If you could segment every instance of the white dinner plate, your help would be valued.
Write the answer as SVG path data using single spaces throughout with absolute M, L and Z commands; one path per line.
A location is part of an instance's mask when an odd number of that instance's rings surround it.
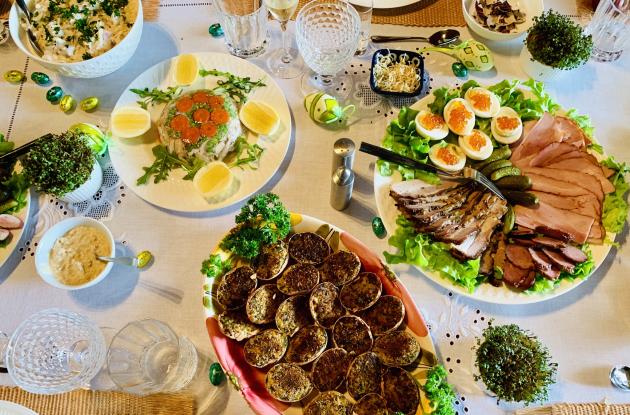
M 378 9 L 390 9 L 394 8 L 407 6 L 418 2 L 421 0 L 373 0 L 373 8 Z M 350 0 L 350 4 L 361 5 L 359 6 L 366 5 L 367 2 L 366 0 Z
M 6 401 L 0 401 L 0 415 L 38 415 L 37 413 L 25 407 L 12 402 Z
M 279 168 L 286 155 L 291 140 L 292 122 L 288 104 L 280 87 L 268 74 L 258 67 L 244 60 L 227 54 L 205 52 L 196 54 L 200 67 L 228 72 L 241 77 L 250 77 L 254 80 L 264 79 L 266 86 L 254 89 L 247 99 L 265 102 L 275 109 L 280 119 L 280 127 L 271 139 L 264 138 L 258 139 L 258 144 L 265 148 L 258 169 L 254 170 L 247 168 L 241 169 L 237 167 L 232 169 L 240 184 L 236 193 L 222 202 L 208 203 L 194 188 L 191 180 L 183 180 L 185 173 L 181 168 L 173 170 L 166 181 L 155 184 L 152 179 L 147 184 L 137 185 L 136 180 L 144 174 L 142 167 L 152 165 L 154 158 L 151 149 L 158 144 L 158 134 L 154 124 L 144 136 L 128 139 L 113 137 L 109 152 L 113 166 L 126 185 L 143 199 L 162 208 L 184 212 L 209 212 L 240 202 L 258 191 L 269 181 Z M 157 88 L 165 89 L 170 86 L 175 86 L 172 77 L 174 58 L 162 62 L 148 69 L 134 80 L 125 90 L 117 102 L 115 108 L 126 106 L 137 106 L 138 96 L 130 91 L 131 88 Z M 183 88 L 184 92 L 204 88 L 212 89 L 220 78 L 209 76 L 205 78 L 198 77 L 192 85 Z M 165 104 L 149 107 L 152 120 L 157 120 Z M 249 132 L 248 140 L 253 143 L 257 137 Z
M 18 217 L 23 220 L 23 226 L 19 229 L 11 230 L 12 238 L 8 245 L 5 247 L 0 248 L 0 267 L 4 264 L 11 255 L 17 248 L 23 234 L 27 226 L 27 222 L 29 218 L 31 205 L 31 191 L 29 190 L 26 196 L 26 206 L 18 212 L 12 214 Z
M 495 287 L 488 283 L 481 284 L 472 293 L 462 286 L 456 285 L 436 272 L 425 270 L 420 267 L 416 267 L 428 278 L 453 292 L 481 301 L 497 304 L 526 304 L 539 302 L 559 296 L 575 288 L 584 282 L 587 278 L 577 278 L 572 281 L 564 279 L 558 284 L 554 290 L 546 293 L 525 293 L 511 289 L 505 286 Z M 393 175 L 388 177 L 380 175 L 378 169 L 375 169 L 374 178 L 374 191 L 378 211 L 389 235 L 393 235 L 397 229 L 396 220 L 400 213 L 396 207 L 394 201 L 389 195 L 391 185 L 403 179 L 397 170 Z M 590 247 L 595 265 L 591 275 L 599 268 L 611 249 L 610 245 L 597 245 L 591 244 Z M 428 104 L 433 101 L 433 95 L 428 95 L 415 103 L 410 108 L 417 110 L 428 109 Z M 608 240 L 614 240 L 616 235 L 608 232 Z

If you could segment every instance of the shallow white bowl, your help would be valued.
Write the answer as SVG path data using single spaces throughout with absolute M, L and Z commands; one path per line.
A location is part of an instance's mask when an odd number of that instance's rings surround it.
M 50 252 L 56 240 L 72 229 L 79 226 L 88 226 L 97 228 L 107 235 L 111 248 L 110 256 L 115 257 L 115 242 L 111 231 L 99 221 L 86 217 L 73 217 L 62 221 L 50 228 L 43 236 L 39 242 L 34 258 L 37 272 L 44 281 L 55 287 L 67 290 L 76 290 L 95 285 L 104 279 L 112 269 L 113 263 L 109 262 L 100 274 L 92 280 L 82 285 L 66 285 L 61 283 L 55 276 L 50 266 L 49 260 Z
M 33 51 L 27 36 L 26 32 L 20 23 L 18 8 L 15 2 L 10 10 L 9 19 L 9 28 L 11 36 L 16 44 L 25 54 L 45 67 L 64 76 L 75 78 L 98 78 L 109 74 L 115 71 L 124 65 L 132 56 L 136 50 L 141 37 L 143 25 L 143 20 L 142 3 L 138 0 L 130 0 L 137 4 L 137 12 L 135 21 L 129 32 L 121 42 L 108 51 L 94 58 L 85 61 L 73 62 L 56 62 L 43 59 Z M 27 5 L 31 2 L 27 1 Z
M 493 31 L 484 27 L 479 23 L 475 19 L 471 13 L 471 10 L 476 0 L 462 0 L 464 18 L 471 31 L 485 39 L 496 41 L 505 41 L 514 39 L 523 35 L 532 25 L 534 16 L 540 16 L 544 10 L 543 0 L 510 0 L 510 3 L 514 5 L 525 13 L 525 22 L 518 25 L 515 30 L 509 33 L 502 33 Z

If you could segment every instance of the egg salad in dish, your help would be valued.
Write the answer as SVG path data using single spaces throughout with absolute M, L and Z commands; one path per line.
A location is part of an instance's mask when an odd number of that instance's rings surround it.
M 137 2 L 126 0 L 34 0 L 31 7 L 32 22 L 29 26 L 35 35 L 39 46 L 43 52 L 43 59 L 55 62 L 76 62 L 90 59 L 108 51 L 121 42 L 129 32 L 135 20 L 138 11 Z M 22 25 L 27 28 L 29 24 L 23 17 Z

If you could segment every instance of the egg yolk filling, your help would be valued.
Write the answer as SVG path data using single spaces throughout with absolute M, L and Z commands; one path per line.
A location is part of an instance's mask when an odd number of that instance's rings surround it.
M 463 130 L 465 127 L 468 120 L 472 118 L 472 114 L 466 108 L 462 103 L 456 102 L 453 106 L 450 112 L 450 123 L 458 130 Z
M 470 147 L 476 151 L 479 151 L 486 143 L 486 139 L 480 133 L 475 131 L 467 140 Z
M 479 110 L 486 111 L 490 109 L 491 105 L 491 101 L 489 96 L 485 94 L 479 93 L 475 94 L 471 94 L 470 98 L 473 103 L 473 107 Z
M 446 164 L 450 165 L 454 165 L 458 162 L 458 158 L 449 148 L 445 147 L 444 147 L 437 150 L 437 157 L 441 160 Z
M 497 118 L 497 125 L 500 129 L 505 130 L 514 130 L 518 127 L 519 123 L 519 120 L 513 117 L 509 117 L 503 116 Z
M 428 130 L 433 130 L 442 127 L 444 124 L 444 120 L 439 115 L 433 114 L 428 114 L 423 117 L 422 117 L 421 121 L 422 127 L 423 127 Z

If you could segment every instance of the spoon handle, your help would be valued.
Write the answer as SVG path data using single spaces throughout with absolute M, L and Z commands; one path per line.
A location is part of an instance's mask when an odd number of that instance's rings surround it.
M 16 2 L 18 6 L 26 16 L 26 17 L 30 24 L 31 19 L 31 15 L 26 4 L 24 0 L 16 0 Z
M 108 257 L 100 256 L 97 258 L 103 261 L 110 262 L 112 262 L 118 264 L 134 267 L 138 266 L 137 265 L 137 259 L 134 257 Z
M 414 41 L 429 42 L 428 38 L 422 37 L 414 37 L 394 36 L 372 36 L 371 39 L 373 43 L 397 42 L 400 41 Z

